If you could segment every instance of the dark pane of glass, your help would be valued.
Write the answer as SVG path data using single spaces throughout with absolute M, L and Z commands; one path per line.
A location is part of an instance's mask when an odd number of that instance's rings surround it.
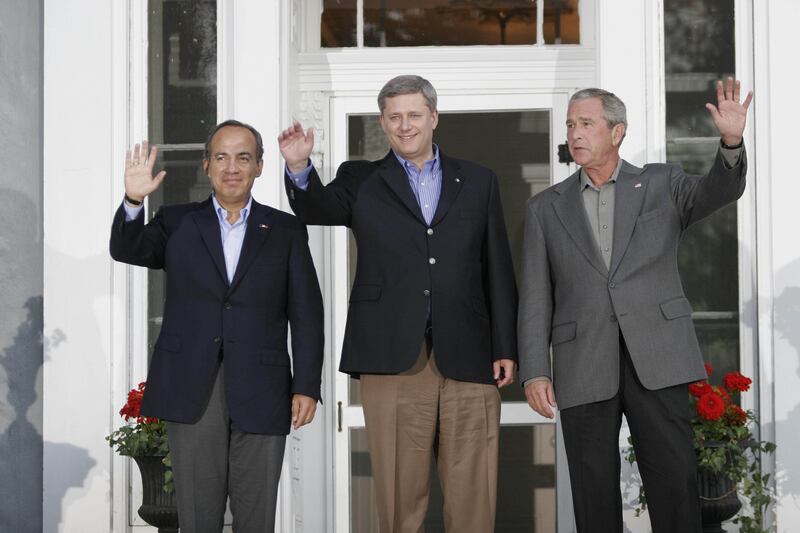
M 357 22 L 356 0 L 323 0 L 323 9 L 321 21 L 321 47 L 353 47 L 357 45 L 357 38 L 356 34 Z
M 211 194 L 211 185 L 201 165 L 202 150 L 191 150 L 189 151 L 160 151 L 156 171 L 162 169 L 167 170 L 167 177 L 161 187 L 148 197 L 148 218 L 151 218 L 162 205 L 167 205 L 205 200 Z M 160 270 L 149 270 L 148 281 L 148 354 L 152 354 L 154 344 L 160 332 L 165 295 L 165 273 Z
M 521 255 L 525 204 L 529 197 L 550 185 L 550 114 L 548 110 L 536 111 L 512 111 L 457 113 L 441 113 L 433 141 L 448 155 L 471 160 L 494 170 L 499 179 L 500 191 L 515 270 L 518 272 Z M 348 156 L 353 159 L 379 159 L 388 152 L 388 145 L 375 115 L 356 115 L 348 117 Z M 502 401 L 525 401 L 523 390 L 517 384 L 501 389 Z M 355 267 L 354 243 L 351 242 L 350 267 L 351 283 Z M 350 393 L 351 404 L 358 401 L 358 387 L 351 382 Z
M 693 174 L 703 174 L 710 168 L 719 144 L 718 134 L 703 104 L 715 101 L 715 81 L 734 73 L 734 0 L 673 0 L 664 4 L 667 150 L 667 161 L 682 164 L 686 171 Z M 737 211 L 735 205 L 730 205 L 687 230 L 679 252 L 679 264 L 684 287 L 694 309 L 695 323 L 703 357 L 713 365 L 717 376 L 739 367 L 738 256 Z
M 496 526 L 494 532 L 499 533 L 552 533 L 556 531 L 555 450 L 555 424 L 542 424 L 527 426 L 503 426 L 500 431 L 500 457 L 498 467 L 498 493 Z M 373 484 L 365 429 L 359 428 L 350 431 L 351 469 L 351 521 L 352 533 L 370 533 L 378 530 Z M 434 462 L 431 471 L 431 490 L 428 511 L 425 523 L 425 531 L 429 533 L 443 533 L 443 497 Z
M 205 0 L 149 0 L 149 126 L 150 140 L 162 144 L 175 144 L 204 142 L 209 130 L 216 122 L 217 77 L 216 2 Z
M 364 45 L 374 47 L 398 46 L 487 45 L 504 44 L 515 45 L 536 43 L 536 4 L 528 0 L 433 0 L 425 2 L 417 2 L 405 0 L 364 0 Z M 579 40 L 578 0 L 552 0 L 546 2 L 544 10 L 545 43 L 578 44 Z

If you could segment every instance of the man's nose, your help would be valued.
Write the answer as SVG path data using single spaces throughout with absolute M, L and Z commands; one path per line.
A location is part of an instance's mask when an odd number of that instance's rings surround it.
M 402 117 L 401 120 L 400 126 L 401 130 L 406 130 L 410 128 L 410 119 L 407 117 Z
M 237 170 L 237 163 L 235 159 L 234 158 L 230 158 L 227 162 L 226 167 L 226 171 L 231 172 L 233 172 Z

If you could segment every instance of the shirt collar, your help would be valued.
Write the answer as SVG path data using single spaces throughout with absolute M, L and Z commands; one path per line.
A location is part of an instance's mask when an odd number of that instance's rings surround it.
M 226 220 L 227 210 L 220 205 L 218 201 L 214 192 L 212 190 L 212 202 L 216 213 L 220 221 Z M 251 209 L 252 203 L 252 194 L 249 198 L 247 203 L 240 213 L 240 221 L 246 222 L 248 216 Z
M 439 149 L 437 145 L 433 143 L 433 158 L 425 163 L 424 167 L 429 167 L 435 174 L 440 167 Z M 423 169 L 417 169 L 415 164 L 404 158 L 392 150 L 393 153 L 403 168 L 407 171 L 412 170 L 416 173 Z
M 590 187 L 596 190 L 600 189 L 594 185 L 589 178 L 584 168 L 582 166 L 579 177 L 580 181 L 580 187 L 583 191 L 586 187 Z M 607 183 L 616 182 L 621 168 L 622 159 L 620 158 L 610 178 Z

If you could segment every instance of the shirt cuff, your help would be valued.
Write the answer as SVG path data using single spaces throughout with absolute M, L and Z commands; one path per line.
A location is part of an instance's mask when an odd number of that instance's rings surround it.
M 143 205 L 137 206 L 130 206 L 127 202 L 123 202 L 123 206 L 125 210 L 126 214 L 126 222 L 132 221 L 136 219 L 143 208 Z
M 720 146 L 720 151 L 723 157 L 725 165 L 729 170 L 735 167 L 739 164 L 743 150 L 743 145 L 736 148 L 727 148 L 724 146 Z
M 549 377 L 547 376 L 539 376 L 537 377 L 531 378 L 523 382 L 523 388 L 527 387 L 528 384 L 533 383 L 539 381 L 551 381 Z
M 309 177 L 311 171 L 313 167 L 309 158 L 309 165 L 303 170 L 297 173 L 292 173 L 288 168 L 288 164 L 285 168 L 285 171 L 294 184 L 297 188 L 305 191 L 308 187 Z

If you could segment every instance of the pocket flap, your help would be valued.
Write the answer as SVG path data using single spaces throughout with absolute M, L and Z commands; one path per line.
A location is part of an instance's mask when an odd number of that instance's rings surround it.
M 350 301 L 376 300 L 380 298 L 381 294 L 381 285 L 368 285 L 362 284 L 353 286 L 350 296 Z
M 283 350 L 275 350 L 265 349 L 262 353 L 261 360 L 263 364 L 278 366 L 289 366 L 290 360 L 288 352 Z
M 553 327 L 551 331 L 551 344 L 554 346 L 575 339 L 577 327 L 577 322 L 570 322 L 568 323 L 560 324 Z
M 670 320 L 684 316 L 691 315 L 692 309 L 688 300 L 684 297 L 678 297 L 664 302 L 660 304 L 661 310 L 666 319 Z
M 164 351 L 179 352 L 181 348 L 181 341 L 179 337 L 174 335 L 166 334 L 161 334 L 158 338 L 154 347 L 155 351 Z

